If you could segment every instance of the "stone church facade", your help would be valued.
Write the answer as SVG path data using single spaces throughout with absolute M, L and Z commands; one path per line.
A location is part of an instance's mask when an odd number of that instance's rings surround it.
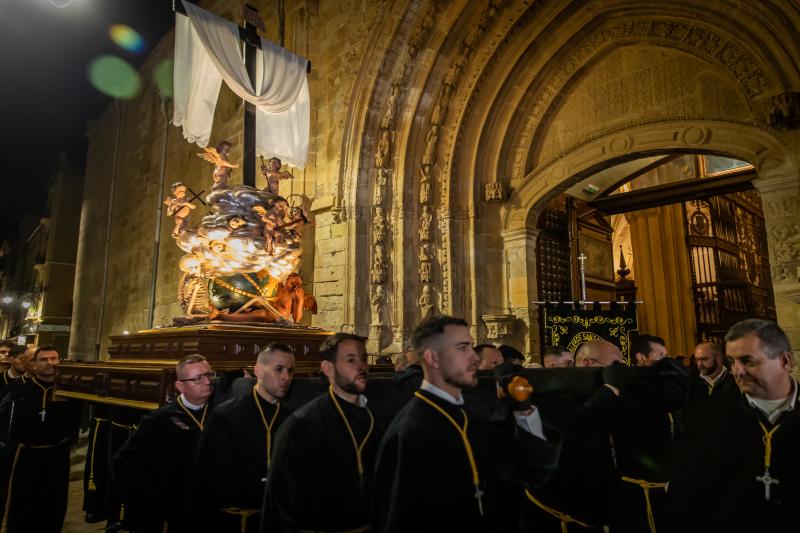
M 426 313 L 442 312 L 467 318 L 477 339 L 510 343 L 531 354 L 539 351 L 536 262 L 537 218 L 549 200 L 586 176 L 624 161 L 661 153 L 710 153 L 744 160 L 755 166 L 765 217 L 777 315 L 795 347 L 800 347 L 800 38 L 800 5 L 796 1 L 678 0 L 671 2 L 620 0 L 570 2 L 563 0 L 311 0 L 286 2 L 286 47 L 310 59 L 311 139 L 308 167 L 281 183 L 281 194 L 303 194 L 315 224 L 305 231 L 305 250 L 300 273 L 320 306 L 310 325 L 368 335 L 371 352 L 399 353 L 415 323 Z M 172 182 L 181 181 L 197 192 L 210 189 L 210 168 L 170 122 L 171 103 L 151 87 L 132 100 L 117 102 L 91 127 L 69 356 L 90 359 L 103 355 L 108 335 L 166 324 L 182 313 L 176 302 L 179 255 L 159 207 Z M 231 160 L 242 160 L 242 103 L 223 87 L 215 117 L 211 144 L 227 138 L 234 144 Z M 172 56 L 172 32 L 153 51 L 140 72 L 146 80 Z M 238 20 L 240 1 L 210 0 L 199 5 L 232 20 Z M 254 1 L 267 24 L 266 38 L 278 40 L 274 2 Z

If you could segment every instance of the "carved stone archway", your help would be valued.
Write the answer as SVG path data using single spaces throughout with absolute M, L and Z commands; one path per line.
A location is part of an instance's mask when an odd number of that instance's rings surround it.
M 542 206 L 551 198 L 584 177 L 623 161 L 660 153 L 687 152 L 702 152 L 724 155 L 753 163 L 759 177 L 754 183 L 761 194 L 767 227 L 775 297 L 779 323 L 787 332 L 796 351 L 800 346 L 800 313 L 797 305 L 800 301 L 800 182 L 798 176 L 798 137 L 767 128 L 754 121 L 728 121 L 705 117 L 674 117 L 669 119 L 645 121 L 601 133 L 551 159 L 549 163 L 528 174 L 511 196 L 503 213 L 503 236 L 535 232 L 535 222 Z M 535 262 L 528 260 L 524 267 L 517 265 L 510 273 L 518 290 L 508 291 L 509 304 L 516 308 L 526 307 L 535 298 L 536 276 Z M 504 239 L 506 256 L 520 255 L 520 239 Z

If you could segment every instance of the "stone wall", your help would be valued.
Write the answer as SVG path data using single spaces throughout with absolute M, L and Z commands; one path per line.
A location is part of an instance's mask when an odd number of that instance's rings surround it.
M 311 140 L 308 167 L 281 184 L 281 194 L 302 193 L 313 216 L 301 269 L 308 290 L 317 296 L 320 311 L 311 324 L 337 331 L 343 329 L 371 335 L 371 351 L 397 352 L 425 309 L 465 315 L 476 338 L 512 343 L 530 354 L 538 351 L 535 263 L 535 222 L 539 209 L 550 198 L 596 170 L 645 155 L 678 151 L 718 153 L 753 162 L 762 179 L 779 317 L 800 346 L 796 228 L 800 213 L 791 202 L 797 197 L 800 112 L 798 60 L 800 15 L 782 2 L 733 1 L 734 7 L 700 0 L 681 0 L 668 8 L 626 0 L 590 1 L 580 10 L 558 0 L 405 0 L 394 2 L 359 0 L 303 0 L 286 3 L 286 47 L 311 59 Z M 109 110 L 91 129 L 71 354 L 87 355 L 109 334 L 146 327 L 158 206 L 171 182 L 181 180 L 197 191 L 210 187 L 210 169 L 174 127 L 167 126 L 166 179 L 160 184 L 160 162 L 164 131 L 159 98 L 150 90 Z M 175 301 L 179 252 L 170 240 L 171 221 L 161 218 L 154 324 L 165 324 L 180 313 Z M 234 142 L 233 160 L 241 160 L 241 103 L 224 88 L 216 112 L 212 144 L 224 138 Z M 171 34 L 153 52 L 141 71 L 144 78 L 172 51 Z M 267 38 L 278 40 L 273 1 L 254 2 L 267 22 Z M 235 20 L 239 2 L 212 0 L 201 5 Z M 107 279 L 102 283 L 108 205 L 112 206 Z M 371 274 L 381 245 L 385 256 L 385 277 Z M 423 201 L 423 182 L 430 183 L 429 198 Z M 117 123 L 120 127 L 118 156 L 114 148 Z M 115 175 L 113 201 L 109 202 L 110 178 Z M 377 178 L 384 168 L 385 188 Z

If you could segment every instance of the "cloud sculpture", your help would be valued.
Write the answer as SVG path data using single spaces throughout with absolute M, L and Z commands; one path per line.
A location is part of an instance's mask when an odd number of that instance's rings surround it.
M 177 244 L 186 254 L 179 263 L 182 271 L 212 279 L 243 273 L 256 273 L 264 270 L 281 282 L 297 269 L 302 251 L 300 229 L 303 219 L 299 211 L 287 208 L 285 198 L 246 185 L 235 185 L 213 191 L 205 198 L 212 212 L 204 217 L 196 227 L 184 230 L 177 236 Z

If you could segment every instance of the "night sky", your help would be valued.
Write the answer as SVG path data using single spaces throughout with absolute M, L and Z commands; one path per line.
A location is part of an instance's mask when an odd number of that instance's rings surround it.
M 171 0 L 0 0 L 0 62 L 2 77 L 0 84 L 0 117 L 3 191 L 0 195 L 0 239 L 15 239 L 20 218 L 26 213 L 41 214 L 45 207 L 45 184 L 61 151 L 65 149 L 69 163 L 81 169 L 85 163 L 87 122 L 101 115 L 113 99 L 93 86 L 88 73 L 92 61 L 107 53 L 137 68 L 153 48 L 174 24 Z M 120 45 L 113 40 L 109 30 L 116 24 L 129 26 L 136 34 L 118 26 L 115 36 Z

